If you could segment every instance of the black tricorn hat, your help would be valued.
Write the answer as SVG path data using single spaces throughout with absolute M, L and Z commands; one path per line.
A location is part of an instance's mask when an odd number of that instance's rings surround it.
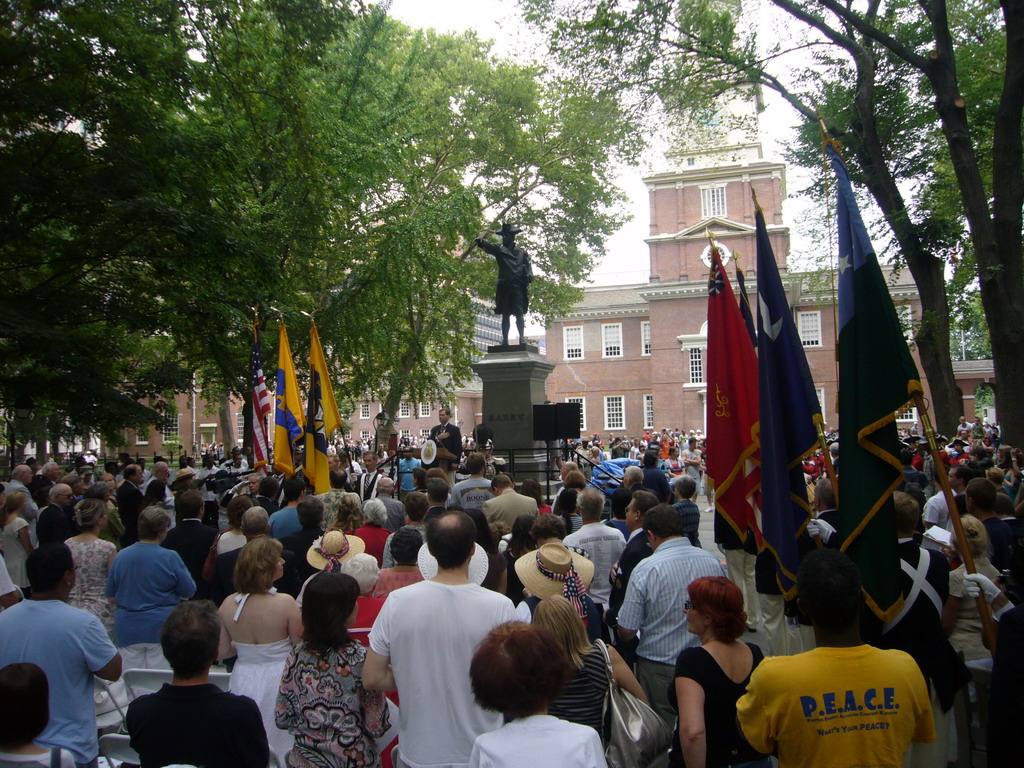
M 504 222 L 501 228 L 497 234 L 502 236 L 519 234 L 522 230 L 520 228 L 516 227 L 508 222 Z

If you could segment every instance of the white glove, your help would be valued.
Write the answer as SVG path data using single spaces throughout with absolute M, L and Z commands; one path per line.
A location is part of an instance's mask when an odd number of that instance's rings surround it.
M 823 543 L 827 543 L 836 530 L 832 525 L 825 521 L 820 519 L 811 519 L 807 525 L 807 533 L 813 538 L 820 538 Z
M 964 588 L 965 596 L 974 599 L 983 594 L 987 603 L 991 604 L 1001 593 L 1000 587 L 987 577 L 979 573 L 965 575 L 964 580 Z

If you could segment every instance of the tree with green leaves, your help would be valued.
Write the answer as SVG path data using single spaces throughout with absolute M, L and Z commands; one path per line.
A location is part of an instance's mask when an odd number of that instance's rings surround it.
M 740 26 L 739 4 L 606 0 L 596 4 L 563 3 L 558 0 L 522 0 L 532 19 L 547 30 L 562 61 L 582 68 L 612 91 L 646 100 L 661 100 L 669 111 L 697 110 L 738 85 L 751 83 L 776 91 L 807 120 L 801 137 L 805 163 L 819 145 L 818 117 L 824 117 L 831 132 L 845 143 L 855 180 L 864 184 L 880 208 L 920 292 L 925 318 L 914 332 L 941 426 L 948 429 L 962 409 L 949 362 L 949 312 L 943 268 L 952 255 L 970 251 L 989 327 L 998 383 L 997 408 L 1006 436 L 1015 443 L 1024 440 L 1024 362 L 1017 353 L 1024 314 L 1021 219 L 1024 185 L 1022 178 L 1021 123 L 1024 96 L 1024 10 L 1019 3 L 978 0 L 949 7 L 944 0 L 869 2 L 862 9 L 834 0 L 772 0 L 774 26 L 785 31 L 774 38 Z M 798 50 L 803 52 L 796 68 L 786 66 Z
M 316 316 L 339 398 L 379 395 L 393 414 L 403 395 L 425 400 L 445 394 L 469 378 L 476 299 L 492 294 L 495 267 L 472 243 L 510 217 L 524 228 L 538 274 L 532 305 L 542 317 L 565 311 L 622 215 L 612 177 L 614 163 L 636 151 L 636 135 L 616 103 L 578 81 L 560 79 L 542 68 L 497 60 L 476 36 L 414 32 L 377 9 L 318 0 L 211 0 L 199 4 L 143 0 L 83 5 L 58 0 L 43 9 L 25 1 L 4 6 L 11 53 L 0 65 L 3 122 L 1 214 L 5 313 L 0 319 L 1 401 L 9 404 L 27 387 L 56 422 L 109 431 L 159 419 L 164 397 L 198 383 L 208 403 L 248 394 L 248 354 L 254 310 L 264 327 L 280 318 L 288 321 L 299 371 L 308 350 L 304 314 Z M 273 368 L 276 334 L 264 334 L 264 359 Z

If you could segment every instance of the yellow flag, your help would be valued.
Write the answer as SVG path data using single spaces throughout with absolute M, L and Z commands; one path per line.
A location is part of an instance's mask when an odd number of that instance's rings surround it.
M 279 333 L 279 362 L 277 378 L 274 440 L 274 468 L 291 477 L 296 471 L 293 449 L 293 444 L 302 437 L 304 430 L 301 401 L 285 324 L 281 322 Z
M 330 489 L 329 470 L 327 459 L 327 437 L 341 426 L 341 420 L 328 375 L 326 363 L 315 324 L 310 325 L 310 386 L 307 411 L 305 453 L 305 471 L 307 479 L 314 485 L 316 493 L 325 493 Z

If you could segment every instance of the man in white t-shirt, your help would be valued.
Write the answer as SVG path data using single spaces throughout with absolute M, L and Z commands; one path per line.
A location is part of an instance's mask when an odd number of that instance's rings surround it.
M 426 526 L 426 546 L 439 565 L 436 577 L 398 590 L 390 594 L 370 632 L 370 645 L 363 671 L 363 684 L 368 690 L 398 690 L 400 696 L 399 735 L 401 760 L 410 768 L 460 768 L 468 764 L 476 736 L 502 727 L 502 714 L 483 710 L 474 701 L 468 672 L 475 649 L 492 628 L 515 619 L 513 604 L 507 597 L 481 587 L 469 579 L 469 565 L 475 545 L 476 527 L 464 512 L 454 511 L 438 516 Z
M 604 495 L 596 488 L 588 487 L 580 492 L 577 502 L 583 524 L 581 528 L 564 538 L 563 543 L 567 546 L 574 546 L 584 549 L 595 567 L 594 577 L 589 589 L 589 594 L 602 612 L 607 608 L 611 590 L 609 574 L 625 548 L 625 538 L 619 530 L 602 523 L 601 518 L 604 507 Z
M 924 521 L 927 527 L 936 526 L 949 529 L 949 514 L 948 505 L 943 491 L 940 492 L 929 498 L 924 506 Z M 962 496 L 965 492 L 967 482 L 972 478 L 973 472 L 968 468 L 959 465 L 951 468 L 948 473 L 948 480 L 955 496 Z M 958 510 L 963 514 L 966 506 Z

